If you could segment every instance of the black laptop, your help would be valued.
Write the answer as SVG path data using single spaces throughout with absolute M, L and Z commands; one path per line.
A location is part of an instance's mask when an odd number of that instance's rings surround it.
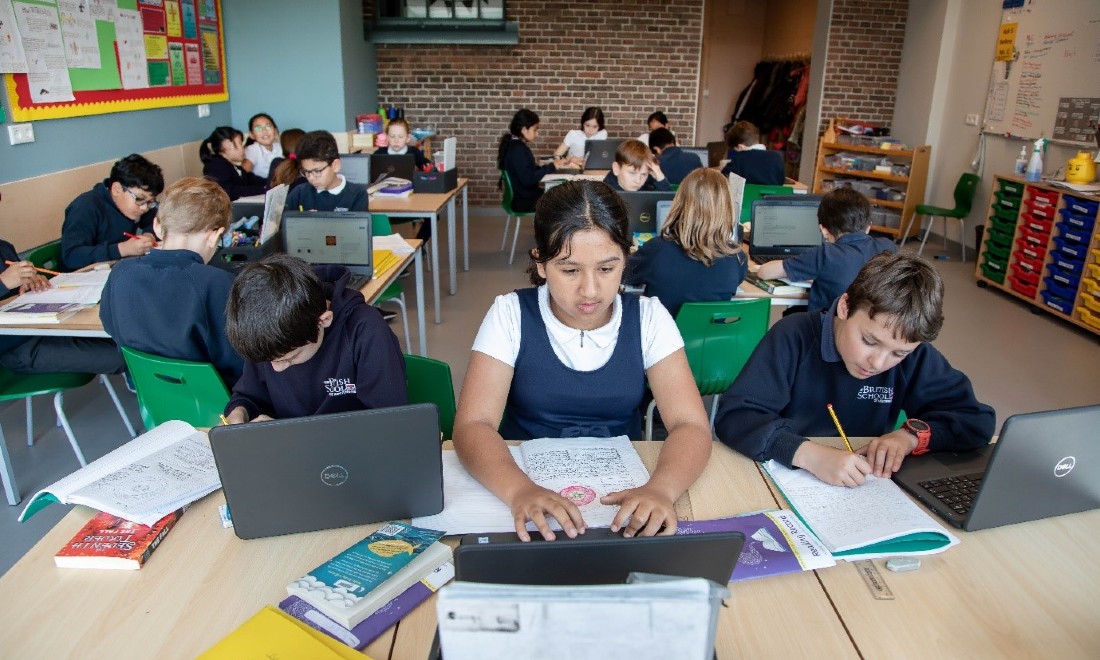
M 368 186 L 373 182 L 371 178 L 371 161 L 372 155 L 364 153 L 355 153 L 353 154 L 340 154 L 339 158 L 341 162 L 341 173 L 349 183 L 353 183 Z
M 624 140 L 619 139 L 615 140 L 585 140 L 585 157 L 584 170 L 610 170 L 615 158 L 616 151 L 620 145 Z
M 619 193 L 627 208 L 629 220 L 629 231 L 636 244 L 641 244 L 650 237 L 657 234 L 663 226 L 663 221 L 675 196 L 675 192 L 669 191 L 623 191 Z
M 288 254 L 302 259 L 313 265 L 344 265 L 351 271 L 352 277 L 347 286 L 351 288 L 361 288 L 373 277 L 372 216 L 366 212 L 341 212 L 285 211 L 282 218 L 282 234 L 284 251 Z
M 208 434 L 236 535 L 243 540 L 437 514 L 443 509 L 442 466 L 438 412 L 433 403 L 273 421 L 213 427 Z
M 624 584 L 630 572 L 643 572 L 686 577 L 702 577 L 723 585 L 728 582 L 745 540 L 741 532 L 720 532 L 701 534 L 626 538 L 605 528 L 593 528 L 571 540 L 560 532 L 555 541 L 546 541 L 534 533 L 530 542 L 522 542 L 515 533 L 468 534 L 463 537 L 454 554 L 456 580 L 493 583 L 536 585 Z
M 792 257 L 822 244 L 824 240 L 818 223 L 817 212 L 822 197 L 814 195 L 791 195 L 787 196 L 770 196 L 753 201 L 752 210 L 752 226 L 749 248 L 750 257 L 758 263 Z
M 383 153 L 376 153 L 371 156 L 370 171 L 376 181 L 380 180 L 384 174 L 387 178 L 394 177 L 413 182 L 415 166 L 415 156 L 410 154 L 394 155 Z
M 1100 405 L 1014 415 L 1006 420 L 996 443 L 968 452 L 927 454 L 907 457 L 893 478 L 900 486 L 954 526 L 971 531 L 1035 520 L 1100 508 Z

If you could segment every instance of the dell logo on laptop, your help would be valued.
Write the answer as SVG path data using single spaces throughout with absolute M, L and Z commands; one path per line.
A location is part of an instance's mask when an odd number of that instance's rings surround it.
M 1072 456 L 1067 456 L 1059 461 L 1054 468 L 1054 475 L 1057 477 L 1063 477 L 1070 473 L 1075 466 L 1075 458 Z
M 342 485 L 348 480 L 349 474 L 345 467 L 338 465 L 330 465 L 323 469 L 320 476 L 323 483 L 328 486 L 338 486 Z

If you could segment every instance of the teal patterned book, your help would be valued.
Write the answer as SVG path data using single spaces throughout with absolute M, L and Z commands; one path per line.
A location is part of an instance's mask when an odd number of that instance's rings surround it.
M 399 522 L 391 522 L 287 586 L 287 594 L 301 598 L 346 628 L 352 628 L 406 589 L 452 557 L 451 547 L 438 542 L 445 532 L 417 527 Z

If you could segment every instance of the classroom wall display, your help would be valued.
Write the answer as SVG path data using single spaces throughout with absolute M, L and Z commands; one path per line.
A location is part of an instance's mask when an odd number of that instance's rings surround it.
M 1094 131 L 1081 128 L 1100 123 L 1100 3 L 1095 0 L 1005 0 L 989 85 L 983 129 L 987 133 L 1030 139 L 1044 137 L 1068 144 L 1093 146 Z
M 228 97 L 220 0 L 0 0 L 0 72 L 4 72 L 12 121 L 31 121 L 227 101 Z

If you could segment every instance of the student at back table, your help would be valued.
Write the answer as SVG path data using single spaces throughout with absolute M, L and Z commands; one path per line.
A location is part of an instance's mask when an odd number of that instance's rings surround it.
M 164 188 L 164 179 L 160 168 L 140 155 L 132 154 L 114 163 L 108 178 L 74 199 L 66 209 L 61 238 L 61 269 L 65 271 L 77 270 L 94 263 L 147 254 L 156 243 L 151 228 L 157 205 L 156 198 Z
M 233 387 L 243 370 L 243 361 L 230 344 L 226 332 L 226 304 L 234 276 L 227 271 L 208 265 L 232 219 L 232 206 L 227 194 L 212 180 L 186 176 L 167 188 L 154 227 L 163 240 L 160 248 L 145 256 L 127 260 L 115 265 L 102 292 L 100 318 L 106 331 L 122 346 L 165 357 L 213 364 L 228 387 Z
M 827 310 L 792 315 L 777 322 L 766 334 L 731 387 L 721 398 L 714 428 L 720 441 L 759 462 L 774 459 L 787 466 L 805 469 L 827 483 L 852 487 L 862 484 L 868 474 L 887 478 L 900 468 L 906 455 L 938 451 L 961 451 L 987 444 L 994 430 L 994 410 L 976 400 L 970 380 L 931 345 L 942 327 L 943 280 L 932 265 L 913 255 L 883 253 L 868 261 L 849 288 Z M 807 437 L 836 437 L 837 431 L 826 406 L 831 403 L 847 435 L 876 437 L 856 453 L 810 442 Z M 903 428 L 893 430 L 901 411 L 910 417 Z
M 569 160 L 557 159 L 551 163 L 539 166 L 530 147 L 538 138 L 540 120 L 537 113 L 524 107 L 516 112 L 510 123 L 508 132 L 503 134 L 498 145 L 497 162 L 498 169 L 507 173 L 513 190 L 512 209 L 517 212 L 529 212 L 534 210 L 536 203 L 544 192 L 540 184 L 542 177 L 569 165 Z
M 340 173 L 341 163 L 335 138 L 328 131 L 313 131 L 304 135 L 298 143 L 296 153 L 301 173 L 309 184 L 297 186 L 287 194 L 286 206 L 288 210 L 355 212 L 366 212 L 368 208 L 368 192 L 366 186 L 350 182 Z
M 515 464 L 502 438 L 641 436 L 639 407 L 648 379 L 669 433 L 656 468 L 646 486 L 604 496 L 602 503 L 621 505 L 611 530 L 624 529 L 626 536 L 674 533 L 677 523 L 672 503 L 697 479 L 709 458 L 711 437 L 707 418 L 683 349 L 683 342 L 673 320 L 658 300 L 618 293 L 629 248 L 627 211 L 620 197 L 602 182 L 574 181 L 551 188 L 539 202 L 534 218 L 536 247 L 531 250 L 530 280 L 537 286 L 497 297 L 475 340 L 455 419 L 454 445 L 466 469 L 511 508 L 518 537 L 529 540 L 526 524 L 530 519 L 548 541 L 554 538 L 545 518 L 552 515 L 570 538 L 584 531 L 585 523 L 578 508 L 565 497 L 534 484 Z
M 666 176 L 671 184 L 680 184 L 688 174 L 697 169 L 705 167 L 696 154 L 683 151 L 678 145 L 675 137 L 668 129 L 660 128 L 655 130 L 650 134 L 649 143 L 650 148 L 657 156 L 661 170 Z
M 624 140 L 617 149 L 611 170 L 602 181 L 616 191 L 671 191 L 671 186 L 654 155 L 645 144 L 637 140 Z
M 871 224 L 871 211 L 869 202 L 863 195 L 849 188 L 837 188 L 823 197 L 817 212 L 819 225 L 826 243 L 785 260 L 774 260 L 761 265 L 756 273 L 762 279 L 782 278 L 797 281 L 812 281 L 808 310 L 818 310 L 828 306 L 847 289 L 865 263 L 876 254 L 883 252 L 897 252 L 896 245 L 887 238 L 869 236 Z
M 785 164 L 782 152 L 769 150 L 760 141 L 760 130 L 749 121 L 738 121 L 731 126 L 726 136 L 729 162 L 722 170 L 723 174 L 733 173 L 745 178 L 748 184 L 765 185 L 782 185 L 785 181 Z

